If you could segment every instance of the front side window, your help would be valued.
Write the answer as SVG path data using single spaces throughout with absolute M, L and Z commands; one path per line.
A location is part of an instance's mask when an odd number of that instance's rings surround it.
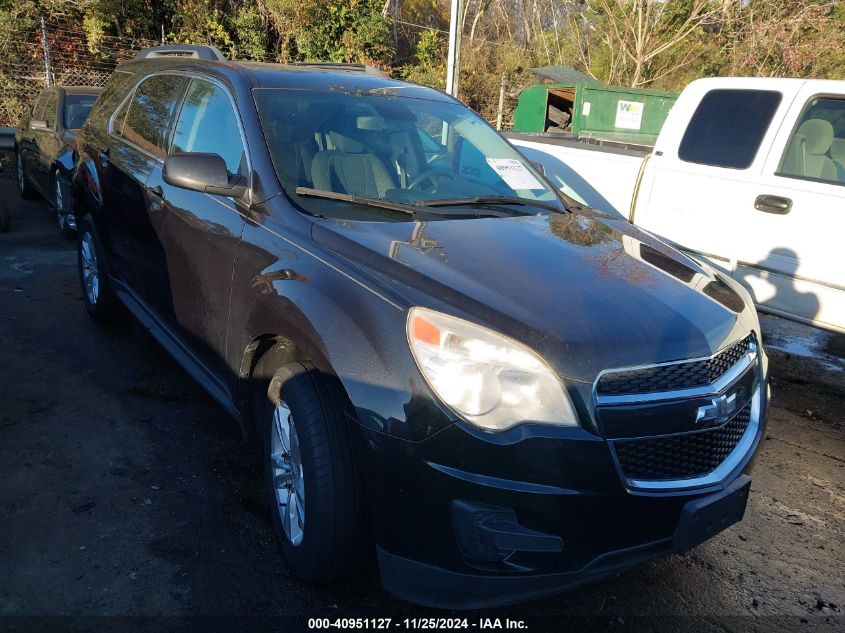
M 142 150 L 159 158 L 164 158 L 164 143 L 175 104 L 177 100 L 184 81 L 181 77 L 173 75 L 156 75 L 146 79 L 138 85 L 132 98 L 124 110 L 117 113 L 113 131 Z
M 65 96 L 64 103 L 63 124 L 66 129 L 77 129 L 81 128 L 97 99 L 97 94 L 69 94 Z
M 778 170 L 777 175 L 808 180 L 845 184 L 845 100 L 833 98 L 814 98 L 807 104 L 787 145 Z
M 727 89 L 715 89 L 705 94 L 692 117 L 679 147 L 679 158 L 684 161 L 698 164 L 736 169 L 747 169 L 752 163 L 782 97 L 780 92 L 761 90 Z
M 56 116 L 58 101 L 58 96 L 56 91 L 52 90 L 49 94 L 44 107 L 43 118 L 45 121 L 48 128 L 53 128 L 56 123 Z
M 49 92 L 48 90 L 45 90 L 40 93 L 33 106 L 32 113 L 32 118 L 37 120 L 41 118 L 43 114 L 44 105 L 47 99 Z
M 241 137 L 237 118 L 227 95 L 223 89 L 208 81 L 193 79 L 188 89 L 176 124 L 171 147 L 171 153 L 192 152 L 215 153 L 222 157 L 230 174 L 247 175 L 245 149 Z
M 400 216 L 369 207 L 350 205 L 349 195 L 402 205 L 406 209 L 441 208 L 454 211 L 452 217 L 471 217 L 472 213 L 459 203 L 450 206 L 447 201 L 511 197 L 521 204 L 510 208 L 531 214 L 541 209 L 563 209 L 556 192 L 524 157 L 470 109 L 425 90 L 412 87 L 376 89 L 367 91 L 260 89 L 254 91 L 259 116 L 275 170 L 286 193 L 305 210 L 316 215 L 367 220 L 390 220 Z M 327 199 L 326 193 L 346 196 L 346 200 Z

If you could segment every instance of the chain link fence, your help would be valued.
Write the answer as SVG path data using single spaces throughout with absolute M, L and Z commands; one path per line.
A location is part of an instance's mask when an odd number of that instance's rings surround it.
M 22 30 L 0 44 L 0 127 L 14 127 L 22 113 L 33 101 L 41 90 L 48 85 L 80 85 L 103 86 L 118 63 L 133 56 L 140 48 L 155 45 L 156 41 L 137 38 L 98 37 L 94 42 L 82 31 L 60 23 L 45 23 L 28 30 Z

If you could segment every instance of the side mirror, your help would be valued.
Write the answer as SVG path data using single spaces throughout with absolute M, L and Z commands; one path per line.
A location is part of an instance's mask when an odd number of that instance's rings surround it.
M 236 198 L 241 197 L 246 191 L 245 179 L 239 175 L 230 176 L 227 170 L 225 162 L 218 154 L 210 153 L 182 153 L 169 156 L 165 161 L 162 175 L 165 182 L 174 186 L 190 190 Z
M 46 120 L 34 119 L 30 121 L 30 128 L 36 130 L 47 130 L 48 128 Z

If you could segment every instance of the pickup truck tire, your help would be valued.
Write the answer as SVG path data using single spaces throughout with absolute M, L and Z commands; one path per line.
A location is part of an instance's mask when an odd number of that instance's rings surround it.
M 26 170 L 25 164 L 19 152 L 16 147 L 15 156 L 16 177 L 18 185 L 19 195 L 24 199 L 32 199 L 36 197 L 37 193 L 28 178 Z
M 329 583 L 351 576 L 360 571 L 371 552 L 361 481 L 353 461 L 348 422 L 345 413 L 347 400 L 340 387 L 309 362 L 289 364 L 276 371 L 269 383 L 263 414 L 265 478 L 273 528 L 291 575 L 297 579 L 312 583 Z M 288 444 L 279 438 L 287 432 Z
M 79 238 L 77 251 L 78 269 L 83 298 L 86 309 L 91 317 L 97 321 L 110 321 L 120 314 L 122 305 L 111 286 L 104 262 L 104 253 L 95 228 L 90 216 L 85 216 L 80 225 L 78 233 Z

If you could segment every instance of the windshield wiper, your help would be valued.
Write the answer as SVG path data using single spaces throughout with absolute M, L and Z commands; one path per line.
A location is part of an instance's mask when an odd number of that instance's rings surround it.
M 461 205 L 476 205 L 481 206 L 488 205 L 509 205 L 532 206 L 558 213 L 564 210 L 560 207 L 551 203 L 529 200 L 513 196 L 476 196 L 472 197 L 434 199 L 428 200 L 419 200 L 415 202 L 415 206 L 420 207 L 456 206 Z
M 410 205 L 377 198 L 373 198 L 352 194 L 348 194 L 326 190 L 316 189 L 304 187 L 297 187 L 295 191 L 297 195 L 304 196 L 346 201 L 364 205 L 398 211 L 410 215 L 414 215 L 419 210 Z

